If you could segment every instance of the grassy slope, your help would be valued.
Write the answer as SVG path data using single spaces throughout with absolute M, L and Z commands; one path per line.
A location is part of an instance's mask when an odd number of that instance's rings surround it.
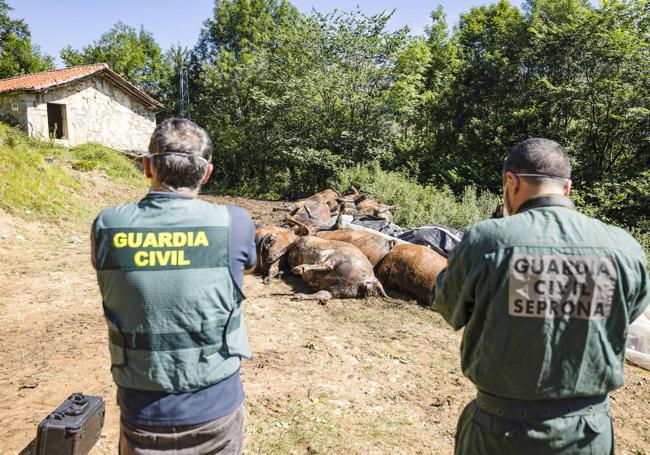
M 79 174 L 83 172 L 102 171 L 110 178 L 136 188 L 143 188 L 145 184 L 134 162 L 123 154 L 97 144 L 88 144 L 68 149 L 60 146 L 27 138 L 23 133 L 0 122 L 0 208 L 11 214 L 23 218 L 58 223 L 86 217 L 95 210 L 93 200 L 88 198 L 87 189 Z

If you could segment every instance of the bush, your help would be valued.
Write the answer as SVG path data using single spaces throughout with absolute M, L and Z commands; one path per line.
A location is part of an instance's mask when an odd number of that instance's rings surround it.
M 342 192 L 351 184 L 361 191 L 369 194 L 382 203 L 400 206 L 395 212 L 395 223 L 405 227 L 416 227 L 428 224 L 441 224 L 461 229 L 490 217 L 491 213 L 500 201 L 499 197 L 488 192 L 479 193 L 475 187 L 471 186 L 465 188 L 462 194 L 458 198 L 449 187 L 437 188 L 430 186 L 423 186 L 399 172 L 387 172 L 382 170 L 377 163 L 370 166 L 358 166 L 342 170 L 332 185 Z

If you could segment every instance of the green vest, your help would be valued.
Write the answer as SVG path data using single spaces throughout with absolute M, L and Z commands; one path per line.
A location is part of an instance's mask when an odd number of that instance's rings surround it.
M 461 350 L 462 371 L 480 390 L 499 397 L 520 400 L 548 399 L 603 395 L 623 385 L 623 371 L 626 339 L 629 325 L 650 302 L 650 280 L 646 271 L 647 261 L 642 247 L 625 231 L 581 214 L 573 209 L 570 200 L 561 197 L 531 199 L 515 216 L 484 221 L 467 229 L 462 240 L 450 254 L 448 270 L 438 276 L 433 307 L 456 329 L 465 328 Z
M 109 332 L 109 346 L 114 380 L 120 386 L 133 389 L 179 393 L 199 390 L 216 383 L 236 372 L 240 366 L 240 357 L 251 358 L 242 310 L 244 296 L 231 275 L 229 265 L 230 235 L 230 218 L 227 208 L 187 197 L 152 193 L 138 203 L 105 209 L 98 215 L 93 226 L 94 259 Z

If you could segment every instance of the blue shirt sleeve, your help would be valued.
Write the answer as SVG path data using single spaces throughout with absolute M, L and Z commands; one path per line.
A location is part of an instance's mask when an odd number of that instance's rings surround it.
M 244 269 L 252 268 L 256 262 L 255 227 L 250 215 L 245 209 L 235 206 L 227 206 L 231 220 L 230 269 L 234 279 L 241 289 L 243 288 L 243 277 Z

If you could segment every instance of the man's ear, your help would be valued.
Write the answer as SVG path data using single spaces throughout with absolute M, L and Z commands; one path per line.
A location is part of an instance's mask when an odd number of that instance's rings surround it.
M 520 180 L 513 172 L 507 171 L 506 172 L 506 182 L 509 188 L 511 188 L 514 193 L 517 193 L 520 188 Z
M 142 161 L 143 168 L 144 172 L 144 174 L 148 179 L 152 179 L 153 178 L 153 174 L 152 159 L 150 156 L 143 156 Z
M 211 163 L 207 165 L 205 173 L 203 178 L 200 183 L 200 185 L 205 185 L 208 181 L 213 171 L 213 163 L 212 165 Z

